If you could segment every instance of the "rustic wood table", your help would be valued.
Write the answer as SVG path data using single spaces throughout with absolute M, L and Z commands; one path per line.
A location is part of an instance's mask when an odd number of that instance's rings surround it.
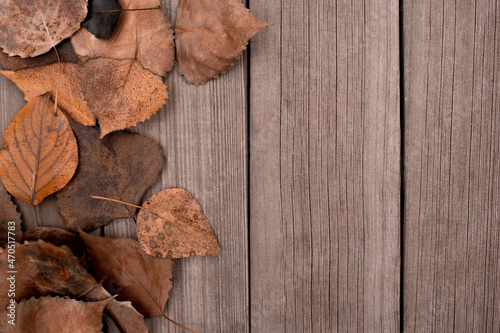
M 252 39 L 250 48 L 229 72 L 201 87 L 190 85 L 175 71 L 166 77 L 170 99 L 151 119 L 133 129 L 160 142 L 168 159 L 159 182 L 146 193 L 145 198 L 167 187 L 182 187 L 192 192 L 207 213 L 223 250 L 221 256 L 183 259 L 176 262 L 173 290 L 165 313 L 191 329 L 210 332 L 500 332 L 500 2 L 493 0 L 471 1 L 366 1 L 286 0 L 278 1 L 250 0 L 248 6 L 258 18 L 273 24 Z M 22 93 L 4 77 L 0 77 L 0 128 L 2 132 L 25 103 Z M 64 226 L 51 197 L 38 209 L 43 226 Z M 106 236 L 134 236 L 134 221 L 121 219 L 104 228 L 102 232 Z M 183 332 L 160 317 L 147 321 L 152 332 Z M 32 208 L 20 203 L 26 229 L 35 227 Z M 175 22 L 176 0 L 163 2 L 167 15 Z

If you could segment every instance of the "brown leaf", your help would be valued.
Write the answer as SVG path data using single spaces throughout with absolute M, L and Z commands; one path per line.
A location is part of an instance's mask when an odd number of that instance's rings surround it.
M 180 188 L 173 188 L 164 190 L 152 196 L 143 206 L 138 215 L 137 222 L 137 232 L 141 248 L 149 255 L 160 258 L 180 258 L 193 256 L 220 255 L 220 249 L 213 231 L 200 205 L 189 192 Z
M 104 300 L 96 302 L 85 302 L 67 298 L 53 297 L 46 296 L 38 299 L 32 298 L 22 301 L 16 305 L 14 325 L 7 323 L 11 319 L 8 315 L 9 311 L 4 311 L 0 320 L 0 331 L 6 333 L 26 333 L 30 332 L 45 333 L 63 332 L 80 333 L 102 333 L 102 321 L 103 311 L 106 305 L 111 299 Z
M 126 206 L 100 200 L 92 199 L 89 195 L 98 195 L 120 199 L 127 202 L 138 204 L 146 189 L 156 182 L 164 165 L 165 159 L 161 146 L 146 137 L 128 132 L 119 132 L 113 133 L 100 140 L 98 130 L 73 123 L 73 127 L 80 149 L 80 165 L 72 181 L 61 191 L 57 195 L 59 212 L 68 228 L 75 230 L 79 227 L 87 232 L 107 224 L 114 219 L 134 216 L 136 209 Z
M 97 38 L 83 27 L 72 36 L 71 41 L 76 53 L 80 56 L 90 58 L 103 57 L 117 59 L 136 59 L 147 69 L 157 75 L 162 76 L 173 69 L 174 63 L 174 52 L 173 31 L 162 9 L 154 9 L 142 11 L 128 11 L 122 12 L 115 32 L 111 38 L 107 40 Z M 120 0 L 120 6 L 127 9 L 154 8 L 160 6 L 160 0 Z
M 154 258 L 144 253 L 140 248 L 138 242 L 132 239 L 124 238 L 114 239 L 94 236 L 81 232 L 89 253 L 89 265 L 93 273 L 98 279 L 105 278 L 103 285 L 107 289 L 118 294 L 117 300 L 130 301 L 137 310 L 146 317 L 160 316 L 168 298 L 169 292 L 172 286 L 172 260 Z
M 23 234 L 21 226 L 21 216 L 15 204 L 12 202 L 11 197 L 7 192 L 3 185 L 0 182 L 0 242 L 8 243 L 9 239 L 9 236 L 19 243 L 23 241 Z
M 4 52 L 12 56 L 17 55 L 24 57 L 33 57 L 44 53 L 50 50 L 53 44 L 56 45 L 64 39 L 69 37 L 79 28 L 87 13 L 87 0 L 47 0 L 43 1 L 35 0 L 30 1 L 18 0 L 2 0 L 0 3 L 0 47 L 2 47 Z
M 144 69 L 137 61 L 98 58 L 87 61 L 84 66 L 81 76 L 82 91 L 91 108 L 94 115 L 98 118 L 102 137 L 111 132 L 128 128 L 146 120 L 162 106 L 167 98 L 167 86 L 163 84 L 161 78 Z
M 79 79 L 81 67 L 80 65 L 71 63 L 61 63 L 61 72 L 59 75 L 59 64 L 53 64 L 39 67 L 16 71 L 0 71 L 0 73 L 15 83 L 24 94 L 27 101 L 47 92 L 51 93 L 52 102 L 54 99 L 56 91 L 59 87 L 58 96 L 58 106 L 62 108 L 70 118 L 86 126 L 92 126 L 96 124 L 95 116 L 92 113 L 86 101 L 81 88 Z
M 131 303 L 127 301 L 123 302 L 120 302 L 114 299 L 106 306 L 106 311 L 120 330 L 123 333 L 148 333 L 148 328 L 144 320 L 144 317 L 133 307 Z
M 28 68 L 32 68 L 50 64 L 57 63 L 58 59 L 55 50 L 52 50 L 40 56 L 29 58 L 22 58 L 18 56 L 9 56 L 0 50 L 0 70 L 13 70 L 15 71 Z M 80 63 L 72 47 L 69 38 L 59 44 L 56 48 L 62 62 Z
M 28 241 L 35 241 L 41 239 L 56 246 L 60 246 L 64 245 L 68 247 L 76 257 L 80 259 L 80 263 L 84 267 L 86 266 L 86 262 L 85 257 L 86 257 L 85 246 L 83 241 L 79 235 L 63 229 L 52 227 L 39 227 L 26 231 L 24 234 L 24 239 Z
M 39 240 L 35 242 L 28 242 L 24 244 L 16 244 L 16 258 L 14 270 L 18 272 L 16 275 L 16 288 L 15 299 L 18 303 L 23 299 L 48 295 L 68 295 L 76 298 L 88 290 L 92 289 L 97 284 L 94 278 L 84 269 L 79 265 L 78 260 L 66 246 L 60 247 Z M 0 290 L 4 291 L 9 289 L 8 275 L 6 268 L 0 271 Z M 5 291 L 0 294 L 0 311 L 4 309 L 9 302 L 8 294 Z M 1 267 L 7 267 L 8 261 L 8 257 L 7 252 L 0 254 L 0 259 Z M 66 279 L 60 274 L 63 267 L 69 275 Z M 106 296 L 99 299 L 107 298 Z
M 13 196 L 30 204 L 37 205 L 47 196 L 63 188 L 72 177 L 78 164 L 78 150 L 76 140 L 67 119 L 58 108 L 54 115 L 54 105 L 50 100 L 50 94 L 49 93 L 34 98 L 23 108 L 9 125 L 4 133 L 3 140 L 5 149 L 0 151 L 0 177 L 5 187 Z
M 247 45 L 250 38 L 260 30 L 266 27 L 267 23 L 257 20 L 239 0 L 180 0 L 177 7 L 177 20 L 175 30 L 175 41 L 177 52 L 178 72 L 185 76 L 186 80 L 197 85 L 202 84 L 228 70 L 240 56 Z
M 28 242 L 24 244 L 16 244 L 16 254 L 15 269 L 18 273 L 16 277 L 16 290 L 15 299 L 18 303 L 23 299 L 48 295 L 55 295 L 70 296 L 74 298 L 83 298 L 90 301 L 106 300 L 112 296 L 83 268 L 79 265 L 78 260 L 67 246 L 59 247 L 41 240 L 33 242 Z M 119 302 L 113 299 L 106 305 L 106 310 L 117 323 L 126 323 L 135 328 L 142 327 L 136 331 L 128 330 L 122 330 L 127 333 L 147 332 L 147 328 L 141 315 L 125 302 Z M 1 269 L 0 274 L 0 290 L 4 291 L 9 290 L 10 284 L 8 279 L 9 275 L 7 269 Z M 0 312 L 6 308 L 10 300 L 7 292 L 1 292 L 0 297 Z M 0 267 L 8 267 L 8 252 L 0 252 Z M 64 268 L 65 275 L 61 275 Z

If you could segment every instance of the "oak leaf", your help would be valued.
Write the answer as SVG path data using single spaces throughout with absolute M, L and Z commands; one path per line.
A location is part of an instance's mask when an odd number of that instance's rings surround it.
M 202 84 L 228 70 L 240 56 L 247 45 L 250 38 L 259 31 L 269 25 L 255 18 L 240 0 L 180 0 L 177 7 L 177 20 L 175 30 L 175 42 L 177 53 L 178 70 L 180 74 L 184 75 L 187 81 L 197 85 Z
M 23 242 L 23 234 L 21 226 L 21 215 L 17 209 L 16 205 L 12 202 L 11 197 L 7 192 L 3 185 L 0 182 L 0 243 L 2 242 L 7 243 L 9 236 L 13 237 L 16 242 Z M 11 227 L 10 229 L 14 228 L 14 231 L 8 229 Z M 11 235 L 9 231 L 13 233 Z
M 117 299 L 123 301 L 131 301 L 133 306 L 146 317 L 161 316 L 167 300 L 169 292 L 172 287 L 172 260 L 155 258 L 148 255 L 141 250 L 138 242 L 132 239 L 124 238 L 115 239 L 95 236 L 80 232 L 89 252 L 89 268 L 97 279 L 105 279 L 103 283 L 104 287 L 111 286 L 118 294 Z
M 22 57 L 33 57 L 45 53 L 64 39 L 68 38 L 79 28 L 87 13 L 87 0 L 47 0 L 43 1 L 35 0 L 2 0 L 0 3 L 0 47 L 2 47 L 4 52 L 11 56 L 18 55 Z
M 71 41 L 76 53 L 80 56 L 86 58 L 92 58 L 101 57 L 117 59 L 135 59 L 141 63 L 143 67 L 157 75 L 162 76 L 173 69 L 175 58 L 173 30 L 164 12 L 160 7 L 160 0 L 119 0 L 121 7 L 130 10 L 122 12 L 115 32 L 111 38 L 107 40 L 99 39 L 83 27 L 72 36 Z
M 193 256 L 220 255 L 220 250 L 217 240 L 208 220 L 199 204 L 189 192 L 180 188 L 173 188 L 164 190 L 152 196 L 143 206 L 138 215 L 137 222 L 137 234 L 142 249 L 148 254 L 155 257 L 173 259 Z
M 86 29 L 96 37 L 100 39 L 109 39 L 115 30 L 121 13 L 121 7 L 117 0 L 89 0 L 88 5 L 88 14 L 83 24 Z
M 27 101 L 28 101 L 39 95 L 50 92 L 53 102 L 58 89 L 58 107 L 62 108 L 70 118 L 86 126 L 92 126 L 96 124 L 95 116 L 91 112 L 81 89 L 79 80 L 81 65 L 70 63 L 61 63 L 61 65 L 57 64 L 48 65 L 16 71 L 0 71 L 0 73 L 15 83 L 24 94 Z M 61 67 L 61 72 L 58 71 Z
M 48 333 L 52 333 L 56 332 L 63 333 L 102 333 L 102 322 L 103 310 L 111 298 L 96 302 L 85 302 L 67 298 L 45 296 L 37 299 L 35 298 L 24 300 L 17 304 L 15 314 L 16 315 L 15 326 L 8 323 L 9 318 L 6 311 L 1 315 L 0 324 L 0 331 L 6 333 L 25 333 L 29 332 Z
M 97 128 L 84 127 L 78 124 L 72 125 L 80 147 L 80 164 L 72 181 L 61 191 L 57 195 L 57 204 L 59 212 L 68 228 L 76 231 L 78 227 L 86 231 L 90 231 L 107 224 L 114 219 L 134 216 L 136 209 L 128 206 L 92 199 L 89 195 L 99 195 L 120 199 L 137 205 L 147 188 L 156 182 L 164 165 L 165 159 L 161 146 L 149 138 L 129 132 L 115 132 L 100 140 Z
M 55 109 L 53 104 L 50 100 L 50 94 L 48 93 L 34 98 L 23 108 L 9 125 L 4 133 L 3 139 L 4 149 L 0 151 L 0 177 L 5 187 L 13 196 L 30 204 L 37 205 L 47 196 L 58 191 L 66 185 L 72 177 L 78 164 L 78 150 L 76 140 L 67 119 L 59 109 Z

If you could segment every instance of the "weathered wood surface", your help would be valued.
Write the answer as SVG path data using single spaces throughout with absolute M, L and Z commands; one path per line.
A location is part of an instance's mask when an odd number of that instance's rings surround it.
M 404 6 L 405 148 L 405 186 L 404 313 L 404 332 L 498 332 L 500 328 L 500 303 L 499 296 L 500 278 L 499 261 L 500 239 L 500 105 L 499 101 L 500 53 L 500 1 L 414 1 L 406 0 Z
M 273 25 L 252 40 L 250 67 L 250 250 L 251 329 L 256 332 L 393 332 L 399 331 L 400 214 L 399 49 L 398 6 L 396 2 L 299 1 L 250 1 L 250 8 L 255 15 Z

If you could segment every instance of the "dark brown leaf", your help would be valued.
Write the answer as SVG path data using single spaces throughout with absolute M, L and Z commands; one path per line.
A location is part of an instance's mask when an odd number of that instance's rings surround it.
M 138 242 L 132 239 L 124 238 L 115 239 L 93 236 L 82 232 L 81 235 L 88 249 L 89 257 L 89 267 L 98 279 L 106 278 L 102 285 L 112 293 L 118 293 L 118 300 L 130 301 L 137 310 L 146 317 L 159 316 L 165 305 L 172 285 L 172 260 L 154 258 L 144 253 L 140 248 Z
M 228 70 L 240 56 L 247 45 L 250 38 L 260 30 L 266 27 L 267 23 L 257 20 L 239 0 L 180 0 L 177 7 L 177 20 L 175 30 L 175 43 L 177 51 L 178 72 L 185 76 L 186 80 L 197 85 L 202 84 Z
M 4 52 L 12 56 L 17 55 L 23 57 L 33 57 L 45 53 L 64 39 L 68 38 L 80 27 L 80 23 L 85 19 L 87 12 L 87 0 L 33 0 L 29 1 L 25 0 L 2 0 L 0 3 L 0 47 L 2 47 Z
M 17 304 L 15 314 L 15 325 L 9 324 L 10 318 L 7 311 L 2 314 L 0 320 L 0 331 L 6 333 L 28 333 L 32 332 L 43 333 L 102 333 L 102 319 L 103 311 L 106 305 L 111 299 L 104 300 L 96 302 L 85 302 L 67 298 L 45 296 L 38 299 L 32 298 L 28 300 L 24 300 Z
M 23 240 L 23 235 L 21 225 L 21 216 L 15 204 L 11 200 L 11 196 L 7 192 L 3 185 L 0 182 L 0 242 L 5 242 L 7 244 L 9 236 L 13 238 L 17 242 L 21 243 Z
M 154 195 L 144 204 L 137 217 L 137 232 L 141 248 L 148 254 L 155 257 L 173 259 L 193 256 L 220 255 L 220 250 L 217 240 L 208 220 L 199 204 L 189 192 L 180 188 L 173 188 L 164 190 Z
M 146 137 L 128 132 L 119 132 L 113 133 L 100 140 L 98 129 L 86 127 L 73 123 L 73 127 L 80 149 L 80 165 L 72 181 L 57 195 L 59 212 L 69 229 L 75 230 L 79 227 L 87 232 L 107 224 L 114 219 L 134 216 L 136 209 L 129 206 L 93 199 L 89 195 L 96 195 L 119 199 L 131 203 L 138 204 L 146 189 L 154 183 L 159 176 L 165 161 L 161 146 Z
M 78 147 L 70 125 L 66 117 L 57 107 L 56 111 L 48 93 L 34 98 L 23 108 L 9 125 L 3 135 L 4 150 L 0 150 L 0 177 L 6 189 L 15 197 L 29 204 L 37 205 L 47 196 L 58 191 L 66 185 L 72 177 L 78 164 Z

